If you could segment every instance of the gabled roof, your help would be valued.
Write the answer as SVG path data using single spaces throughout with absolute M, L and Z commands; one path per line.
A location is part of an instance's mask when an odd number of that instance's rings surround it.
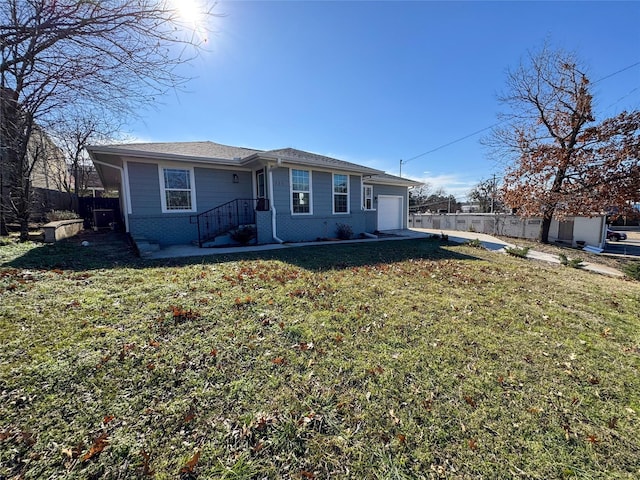
M 407 186 L 421 185 L 417 182 L 387 174 L 380 170 L 326 156 L 291 148 L 277 149 L 268 151 L 224 145 L 208 141 L 194 142 L 138 143 L 86 147 L 91 157 L 95 159 L 97 155 L 131 156 L 135 157 L 181 161 L 188 161 L 233 166 L 246 166 L 257 160 L 270 160 L 290 164 L 359 173 L 365 176 L 373 183 Z M 103 170 L 98 168 L 99 174 Z
M 361 165 L 341 160 L 326 156 L 303 151 L 291 148 L 285 148 L 283 149 L 271 150 L 255 155 L 261 158 L 271 158 L 275 160 L 280 160 L 284 162 L 318 167 L 322 167 L 330 169 L 338 169 L 367 174 L 372 174 L 383 173 L 382 171 Z

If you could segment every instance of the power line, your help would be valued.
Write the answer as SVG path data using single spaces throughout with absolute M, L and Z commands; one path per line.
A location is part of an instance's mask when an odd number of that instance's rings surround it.
M 400 175 L 401 177 L 402 165 L 421 157 L 435 152 L 452 145 L 467 139 L 485 131 L 493 128 L 505 122 L 505 121 L 499 122 L 466 135 L 457 139 L 425 152 L 410 158 L 407 160 L 400 160 Z M 598 79 L 592 84 L 596 84 L 637 66 L 640 65 L 640 60 L 619 70 Z M 625 97 L 629 95 L 628 93 Z
M 612 77 L 618 74 L 637 66 L 640 65 L 640 61 L 630 65 L 610 74 L 603 77 L 592 83 L 596 84 L 604 80 Z
M 427 151 L 411 158 L 410 159 L 401 161 L 401 164 L 404 164 L 428 154 L 433 153 L 437 151 L 469 138 L 485 131 L 493 128 L 499 125 L 505 121 L 499 122 L 459 138 L 429 151 Z

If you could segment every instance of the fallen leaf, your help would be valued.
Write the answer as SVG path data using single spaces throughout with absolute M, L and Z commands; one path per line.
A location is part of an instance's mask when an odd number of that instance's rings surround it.
M 94 442 L 89 451 L 82 456 L 81 459 L 83 462 L 88 460 L 101 453 L 105 449 L 108 444 L 108 436 L 107 432 L 103 432 Z
M 143 475 L 148 476 L 154 476 L 155 472 L 155 471 L 150 469 L 150 455 L 151 454 L 147 453 L 144 449 L 140 451 L 143 458 Z
M 252 452 L 256 453 L 261 451 L 264 447 L 264 444 L 262 440 L 260 440 L 255 446 L 251 448 Z
M 193 473 L 198 462 L 200 457 L 200 452 L 198 449 L 188 462 L 181 468 L 180 473 Z

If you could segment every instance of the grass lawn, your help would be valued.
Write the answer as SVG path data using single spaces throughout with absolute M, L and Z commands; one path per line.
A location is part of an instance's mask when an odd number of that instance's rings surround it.
M 135 259 L 122 244 L 79 246 L 80 238 L 54 245 L 8 244 L 0 247 L 0 478 L 102 478 L 211 479 L 215 478 L 370 479 L 435 478 L 640 478 L 640 282 L 607 277 L 556 265 L 549 265 L 429 239 L 299 248 L 253 254 L 202 258 L 159 263 Z

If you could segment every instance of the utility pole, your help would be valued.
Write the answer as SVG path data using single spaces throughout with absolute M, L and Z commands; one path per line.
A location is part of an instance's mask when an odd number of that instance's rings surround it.
M 493 215 L 494 211 L 494 202 L 496 186 L 496 176 L 494 172 L 493 177 L 491 192 L 491 206 L 490 211 Z
M 404 160 L 400 159 L 399 164 L 399 177 L 402 177 L 402 169 L 403 161 Z

